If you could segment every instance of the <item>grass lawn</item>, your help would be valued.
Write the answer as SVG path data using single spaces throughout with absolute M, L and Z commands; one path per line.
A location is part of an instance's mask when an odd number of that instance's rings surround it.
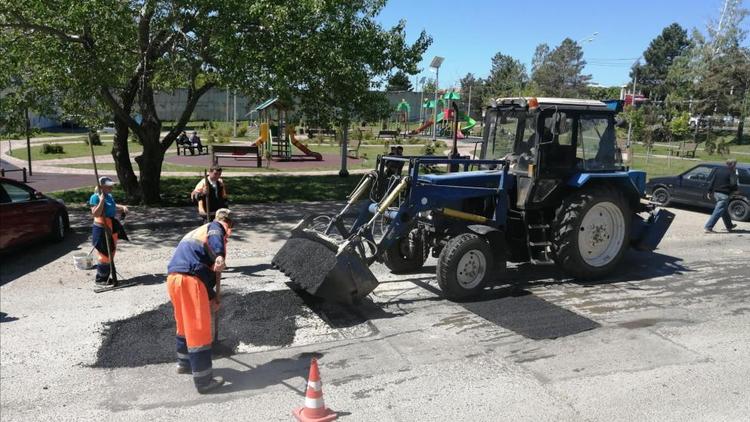
M 287 176 L 239 177 L 226 179 L 227 189 L 230 195 L 230 199 L 233 204 L 252 204 L 259 203 L 343 200 L 353 189 L 362 177 L 355 175 L 344 178 L 334 175 L 325 176 Z M 161 180 L 162 206 L 185 206 L 192 205 L 189 195 L 197 182 L 198 178 L 192 177 L 163 177 Z M 84 204 L 91 195 L 91 188 L 81 188 L 81 189 L 53 192 L 48 195 L 64 200 L 68 204 Z M 118 204 L 124 202 L 124 194 L 119 185 L 115 185 L 113 193 Z
M 42 145 L 37 144 L 31 147 L 32 160 L 46 160 L 90 156 L 90 147 L 82 141 L 86 138 L 81 137 L 80 142 L 61 144 L 65 152 L 61 154 L 42 154 Z M 110 155 L 112 148 L 112 142 L 107 142 L 105 139 L 103 145 L 93 147 L 96 155 Z M 27 155 L 26 146 L 20 148 L 16 148 L 10 151 L 10 155 L 16 157 L 26 159 Z M 129 152 L 140 152 L 143 146 L 132 142 L 128 144 Z

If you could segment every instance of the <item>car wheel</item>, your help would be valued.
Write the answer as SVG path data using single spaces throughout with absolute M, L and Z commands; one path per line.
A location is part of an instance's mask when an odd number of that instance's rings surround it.
M 653 202 L 655 202 L 660 205 L 665 206 L 669 205 L 671 201 L 671 195 L 668 190 L 664 187 L 659 187 L 653 191 L 652 198 Z
M 742 199 L 734 199 L 729 203 L 728 207 L 728 211 L 732 219 L 738 221 L 748 221 L 750 218 L 750 205 Z
M 64 239 L 66 232 L 66 221 L 65 216 L 62 212 L 58 212 L 55 216 L 54 221 L 52 227 L 51 236 L 54 242 L 59 242 Z

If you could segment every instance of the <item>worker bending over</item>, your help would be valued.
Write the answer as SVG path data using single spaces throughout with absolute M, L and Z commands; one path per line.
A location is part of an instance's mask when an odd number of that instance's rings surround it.
M 225 267 L 226 245 L 233 226 L 230 210 L 223 208 L 216 211 L 216 218 L 213 222 L 205 224 L 185 235 L 179 243 L 168 266 L 167 288 L 174 310 L 176 327 L 177 372 L 183 374 L 192 373 L 195 385 L 199 393 L 204 394 L 222 385 L 224 381 L 221 377 L 213 377 L 211 356 L 212 332 L 212 312 L 217 311 L 220 305 L 220 298 L 215 289 L 220 282 L 221 272 Z
M 225 185 L 221 178 L 222 168 L 217 166 L 210 167 L 207 179 L 209 184 L 206 183 L 206 178 L 201 179 L 195 187 L 191 195 L 192 200 L 198 204 L 198 212 L 204 223 L 212 220 L 216 211 L 221 208 L 227 208 L 228 204 L 228 197 Z
M 128 240 L 123 227 L 115 217 L 118 209 L 123 217 L 127 214 L 128 210 L 127 206 L 117 205 L 111 193 L 115 184 L 110 177 L 99 177 L 99 184 L 89 199 L 89 203 L 94 219 L 92 229 L 92 243 L 98 254 L 98 262 L 95 280 L 97 284 L 105 285 L 112 283 L 111 263 L 114 258 L 117 243 L 119 239 Z M 112 257 L 108 249 L 108 242 Z

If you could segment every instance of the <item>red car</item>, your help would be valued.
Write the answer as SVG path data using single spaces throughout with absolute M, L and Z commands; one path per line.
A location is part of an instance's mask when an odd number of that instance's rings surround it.
M 45 196 L 28 185 L 6 178 L 0 178 L 0 251 L 8 248 L 42 238 L 51 238 L 56 241 L 61 241 L 69 228 L 68 212 L 63 202 Z

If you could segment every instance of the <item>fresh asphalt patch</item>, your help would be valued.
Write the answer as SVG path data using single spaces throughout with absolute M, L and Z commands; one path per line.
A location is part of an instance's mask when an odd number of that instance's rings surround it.
M 293 292 L 286 290 L 278 291 L 260 291 L 243 294 L 236 294 L 227 292 L 222 295 L 222 306 L 219 319 L 219 340 L 224 347 L 235 351 L 240 343 L 261 346 L 281 347 L 292 344 L 297 330 L 296 317 L 310 312 L 302 300 Z M 152 364 L 175 362 L 175 325 L 171 303 L 165 303 L 157 308 L 123 320 L 107 323 L 103 332 L 103 340 L 93 367 L 113 368 L 118 367 L 137 367 Z
M 219 342 L 224 356 L 236 353 L 240 344 L 271 347 L 282 347 L 292 345 L 298 330 L 298 316 L 309 318 L 313 314 L 322 320 L 329 328 L 345 330 L 367 322 L 365 318 L 347 307 L 323 301 L 298 290 L 280 290 L 276 291 L 259 291 L 243 294 L 224 291 L 218 321 Z M 155 309 L 121 320 L 107 323 L 103 332 L 103 340 L 93 367 L 137 367 L 152 364 L 175 362 L 175 324 L 172 305 L 168 302 Z M 367 328 L 368 335 L 376 331 L 372 325 Z
M 542 299 L 525 290 L 513 290 L 508 294 L 499 294 L 492 292 L 474 302 L 460 303 L 464 308 L 489 321 L 533 340 L 561 338 L 597 328 L 601 325 L 594 321 Z M 506 288 L 497 292 L 507 292 Z

